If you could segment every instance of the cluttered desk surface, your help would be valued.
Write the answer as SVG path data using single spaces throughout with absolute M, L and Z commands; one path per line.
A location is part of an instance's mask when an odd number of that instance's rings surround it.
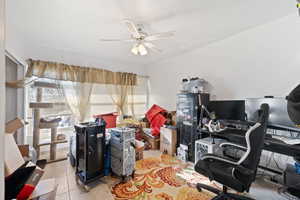
M 300 139 L 298 138 L 290 138 L 268 134 L 267 134 L 265 138 L 264 146 L 264 150 L 286 155 L 294 157 L 299 156 L 300 156 Z M 221 138 L 237 144 L 246 145 L 245 134 L 247 131 L 243 128 L 238 128 L 228 127 L 223 130 L 218 132 L 215 132 L 211 133 L 206 129 L 201 129 L 201 133 L 208 134 L 215 138 Z M 237 124 L 241 125 L 251 125 L 247 122 L 243 122 L 237 121 Z M 234 123 L 232 120 L 230 124 Z

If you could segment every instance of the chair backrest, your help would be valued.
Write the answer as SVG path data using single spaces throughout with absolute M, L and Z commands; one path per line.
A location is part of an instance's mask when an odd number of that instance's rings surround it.
M 267 104 L 262 104 L 259 110 L 259 117 L 256 124 L 252 127 L 253 130 L 247 134 L 246 135 L 247 146 L 249 151 L 248 155 L 247 156 L 244 161 L 242 161 L 241 165 L 246 168 L 252 170 L 256 171 L 257 168 L 259 163 L 264 144 L 264 140 L 266 133 L 269 114 L 269 105 Z M 250 145 L 250 150 L 249 148 Z

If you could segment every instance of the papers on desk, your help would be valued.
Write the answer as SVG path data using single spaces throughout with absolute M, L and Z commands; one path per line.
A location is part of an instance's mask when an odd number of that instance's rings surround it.
M 273 136 L 271 137 L 279 140 L 287 144 L 291 145 L 295 145 L 300 144 L 300 138 L 298 139 L 289 138 L 280 136 Z

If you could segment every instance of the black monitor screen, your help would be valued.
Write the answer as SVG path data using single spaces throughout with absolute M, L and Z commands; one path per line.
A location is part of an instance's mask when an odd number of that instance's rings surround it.
M 243 100 L 229 100 L 223 101 L 210 101 L 208 107 L 209 112 L 215 112 L 216 118 L 216 119 L 223 120 L 237 120 L 244 121 L 246 120 L 245 109 L 245 101 Z

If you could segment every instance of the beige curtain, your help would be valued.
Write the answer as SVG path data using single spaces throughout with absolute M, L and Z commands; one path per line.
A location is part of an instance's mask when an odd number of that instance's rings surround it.
M 68 81 L 57 81 L 59 87 L 58 88 L 59 92 L 64 98 L 75 119 L 75 121 L 80 122 L 88 121 L 91 117 L 90 112 L 90 102 L 93 86 L 95 84 L 91 83 L 74 82 Z
M 89 119 L 90 102 L 93 84 L 104 84 L 107 86 L 109 93 L 121 116 L 128 113 L 128 109 L 130 110 L 132 115 L 134 115 L 134 88 L 137 83 L 137 75 L 132 73 L 116 72 L 102 69 L 87 67 L 83 67 L 71 65 L 67 65 L 62 63 L 50 62 L 31 59 L 27 60 L 28 68 L 26 75 L 27 78 L 36 77 L 57 80 L 59 86 L 58 91 L 62 94 L 75 117 L 80 122 L 84 121 Z
M 27 61 L 28 65 L 28 69 L 26 75 L 27 78 L 35 76 L 41 78 L 47 78 L 57 80 L 77 82 L 83 82 L 103 84 L 111 84 L 128 85 L 126 84 L 132 85 L 136 85 L 137 81 L 136 78 L 136 74 L 119 72 L 113 72 L 108 70 L 88 67 L 84 67 L 64 64 L 60 63 L 44 61 L 28 59 Z M 124 79 L 124 76 L 128 76 L 132 79 Z
M 112 100 L 116 106 L 118 111 L 121 118 L 125 115 L 128 115 L 129 113 L 134 117 L 135 113 L 134 112 L 134 91 L 137 79 L 136 74 L 134 77 L 133 75 L 128 73 L 124 73 L 120 74 L 116 73 L 114 77 L 112 78 L 114 78 L 113 82 L 117 82 L 120 84 L 107 84 L 106 87 L 112 99 Z

